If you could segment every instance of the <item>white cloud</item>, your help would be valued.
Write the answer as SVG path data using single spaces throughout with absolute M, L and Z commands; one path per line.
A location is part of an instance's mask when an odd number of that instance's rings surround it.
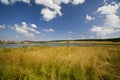
M 74 6 L 75 5 L 81 4 L 85 2 L 85 0 L 53 0 L 53 2 L 59 5 L 62 3 L 67 4 L 71 2 Z
M 114 2 L 110 3 L 112 4 L 106 4 L 103 6 L 98 8 L 97 11 L 98 12 L 100 12 L 100 14 L 107 15 L 113 14 L 117 13 L 118 8 L 119 10 L 120 4 L 118 4 Z
M 61 7 L 53 2 L 53 0 L 35 0 L 35 3 L 39 5 L 44 5 L 46 7 L 56 10 L 60 10 L 61 8 Z
M 96 32 L 97 36 L 101 38 L 106 38 L 108 34 L 109 35 L 110 35 L 116 32 L 117 32 L 119 31 L 112 28 L 100 26 L 93 26 L 91 29 L 92 32 Z
M 43 14 L 43 18 L 45 21 L 49 21 L 53 19 L 57 16 L 62 16 L 62 15 L 61 8 L 62 10 L 61 4 L 63 3 L 64 4 L 73 3 L 71 4 L 76 5 L 81 4 L 85 2 L 85 0 L 34 0 L 35 4 L 39 5 L 43 5 L 44 7 L 41 11 L 42 16 Z M 30 1 L 33 1 L 31 0 L 0 0 L 0 2 L 6 5 L 8 5 L 13 4 L 17 2 L 21 2 L 30 4 Z
M 43 15 L 43 19 L 46 21 L 49 21 L 53 19 L 58 15 L 58 16 L 62 16 L 61 8 L 62 10 L 61 3 L 62 3 L 66 4 L 71 3 L 74 5 L 76 5 L 81 4 L 85 2 L 85 0 L 35 0 L 35 3 L 38 5 L 42 5 L 46 7 L 41 10 L 41 14 Z
M 108 14 L 110 15 L 106 15 L 105 25 L 112 26 L 110 27 L 116 28 L 120 28 L 120 17 L 118 15 L 114 14 Z
M 0 25 L 0 29 L 5 29 L 6 27 L 6 25 Z
M 33 28 L 37 28 L 37 27 L 35 24 L 31 24 L 32 29 Z
M 21 25 L 15 24 L 14 27 L 12 27 L 12 29 L 28 37 L 34 37 L 35 34 L 39 34 L 40 33 L 39 31 L 35 30 L 35 28 L 33 28 L 33 25 L 35 25 L 35 24 L 30 24 L 29 26 L 26 22 L 22 22 Z M 35 27 L 35 26 L 34 27 Z
M 42 14 L 45 21 L 49 21 L 54 18 L 55 18 L 57 13 L 56 12 L 51 10 L 47 8 L 43 8 L 45 9 L 42 9 L 41 14 Z
M 91 16 L 90 17 L 87 13 L 86 18 L 86 22 L 90 21 L 95 20 L 95 18 Z
M 85 2 L 85 0 L 72 0 L 72 4 L 76 5 L 81 4 Z
M 56 17 L 57 13 L 60 17 L 62 15 L 61 11 L 59 10 L 61 10 L 61 6 L 60 6 L 57 4 L 52 0 L 35 0 L 35 3 L 39 5 L 43 5 L 47 8 L 43 8 L 41 11 L 41 15 L 42 14 L 45 21 L 49 21 Z M 51 9 L 52 9 L 52 10 L 51 11 Z
M 91 29 L 91 31 L 96 33 L 98 37 L 103 37 L 101 38 L 109 37 L 109 36 L 114 34 L 115 33 L 120 33 L 120 18 L 117 14 L 119 9 L 120 9 L 120 3 L 117 3 L 113 2 L 109 4 L 105 4 L 104 6 L 98 8 L 97 10 L 98 14 L 99 12 L 101 16 L 102 14 L 105 18 L 105 20 L 103 24 L 104 25 L 98 26 L 93 26 Z
M 70 1 L 71 0 L 53 0 L 53 2 L 59 5 L 62 3 L 68 4 Z
M 6 5 L 13 4 L 17 2 L 21 2 L 25 3 L 30 4 L 30 0 L 0 0 L 0 2 Z
M 43 29 L 44 32 L 54 32 L 56 30 L 54 29 L 51 28 L 47 29 Z
M 13 29 L 20 33 L 28 37 L 34 37 L 34 34 L 25 29 L 17 24 L 13 25 L 16 27 Z
M 22 2 L 29 4 L 30 4 L 30 0 L 22 0 Z
M 0 0 L 0 2 L 6 5 L 8 5 L 9 4 L 9 0 Z

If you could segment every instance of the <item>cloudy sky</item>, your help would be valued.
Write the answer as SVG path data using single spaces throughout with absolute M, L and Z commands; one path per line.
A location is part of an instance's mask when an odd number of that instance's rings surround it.
M 98 38 L 109 38 L 120 37 L 120 0 L 0 0 L 0 40 L 12 40 L 16 41 L 27 40 L 52 40 L 71 39 L 79 39 Z

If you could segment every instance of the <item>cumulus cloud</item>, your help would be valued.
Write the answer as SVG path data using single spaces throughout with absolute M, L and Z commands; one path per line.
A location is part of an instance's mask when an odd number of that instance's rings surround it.
M 0 25 L 0 29 L 5 29 L 6 27 L 6 25 Z
M 66 4 L 71 3 L 74 5 L 76 5 L 81 4 L 85 2 L 85 0 L 35 0 L 35 3 L 38 5 L 44 5 L 42 6 L 46 7 L 41 10 L 41 14 L 43 15 L 43 18 L 45 21 L 49 21 L 53 19 L 58 15 L 58 16 L 62 16 L 61 8 L 62 10 L 61 3 L 62 3 Z
M 72 0 L 72 4 L 76 5 L 81 4 L 85 2 L 85 0 Z
M 6 5 L 13 4 L 17 2 L 21 2 L 25 3 L 30 4 L 30 0 L 0 0 L 0 2 Z
M 53 2 L 59 5 L 62 3 L 67 4 L 71 1 L 69 0 L 53 0 Z
M 55 18 L 57 13 L 56 12 L 51 10 L 48 8 L 44 8 L 43 10 L 42 8 L 41 14 L 42 14 L 45 21 L 49 21 L 54 18 Z
M 86 22 L 90 21 L 95 20 L 95 18 L 91 16 L 90 17 L 87 13 L 86 18 Z
M 30 4 L 30 0 L 22 0 L 22 2 L 29 4 Z
M 16 24 L 15 23 L 13 28 L 12 26 L 13 31 L 14 29 L 15 31 L 20 33 L 24 35 L 25 36 L 30 37 L 34 37 L 34 34 L 38 34 L 41 33 L 34 28 L 36 28 L 38 27 L 34 24 L 27 24 L 26 22 L 22 22 L 21 25 Z
M 35 24 L 31 24 L 32 29 L 33 28 L 37 28 L 37 27 Z
M 47 29 L 43 29 L 44 32 L 54 32 L 56 30 L 54 29 L 51 28 Z
M 61 7 L 53 2 L 53 0 L 35 0 L 35 3 L 39 5 L 44 5 L 44 6 L 52 9 L 57 10 L 59 11 L 61 8 Z
M 104 26 L 105 27 L 101 26 L 93 26 L 91 29 L 92 32 L 96 32 L 98 37 L 103 38 L 107 37 L 107 35 L 109 35 L 119 31 L 120 30 L 115 30 L 115 29 Z
M 111 2 L 110 4 L 105 4 L 105 5 L 98 8 L 97 10 L 98 14 L 99 12 L 101 16 L 102 14 L 105 18 L 105 20 L 103 24 L 104 25 L 98 26 L 93 26 L 91 29 L 91 31 L 96 33 L 98 37 L 100 37 L 104 38 L 109 36 L 115 33 L 120 33 L 120 18 L 117 14 L 119 9 L 120 9 L 120 3 Z
M 0 2 L 6 5 L 8 5 L 9 4 L 9 0 L 0 0 Z
M 64 4 L 73 3 L 71 4 L 76 5 L 81 4 L 85 2 L 85 0 L 34 0 L 35 4 L 38 5 L 43 5 L 44 7 L 41 11 L 42 16 L 43 14 L 43 20 L 48 21 L 52 20 L 53 19 L 57 16 L 62 16 L 62 15 L 61 8 L 62 10 L 61 4 L 63 3 Z M 17 2 L 21 2 L 25 3 L 30 4 L 30 1 L 32 0 L 0 0 L 0 2 L 6 5 L 13 4 Z
M 61 11 L 59 10 L 61 10 L 61 6 L 55 3 L 55 1 L 51 0 L 35 0 L 35 3 L 38 5 L 42 5 L 46 7 L 41 10 L 41 14 L 43 15 L 43 19 L 46 21 L 49 21 L 56 17 L 57 13 L 60 17 L 62 15 Z
M 101 14 L 110 15 L 108 14 L 113 14 L 117 13 L 117 11 L 120 6 L 120 4 L 114 3 L 116 2 L 111 2 L 111 4 L 106 4 L 103 6 L 98 8 L 97 11 L 98 12 L 100 12 Z

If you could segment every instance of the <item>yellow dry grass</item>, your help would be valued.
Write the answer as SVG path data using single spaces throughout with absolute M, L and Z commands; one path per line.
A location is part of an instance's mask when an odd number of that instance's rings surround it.
M 0 80 L 119 80 L 120 78 L 120 46 L 107 46 L 87 47 L 46 47 L 42 46 L 44 47 L 33 47 L 13 48 L 0 48 Z

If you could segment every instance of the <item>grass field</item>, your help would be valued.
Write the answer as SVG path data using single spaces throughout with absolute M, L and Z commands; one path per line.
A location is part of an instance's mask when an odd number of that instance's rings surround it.
M 54 42 L 46 42 L 49 43 L 53 43 L 62 44 L 66 43 L 69 44 L 67 43 L 76 44 L 92 44 L 105 45 L 120 45 L 120 42 L 107 41 L 62 41 L 58 42 L 52 41 Z
M 49 47 L 45 46 L 41 47 L 32 47 L 12 48 L 0 48 L 0 80 L 120 80 L 120 46 L 116 45 L 118 46 L 106 46 L 86 47 Z

